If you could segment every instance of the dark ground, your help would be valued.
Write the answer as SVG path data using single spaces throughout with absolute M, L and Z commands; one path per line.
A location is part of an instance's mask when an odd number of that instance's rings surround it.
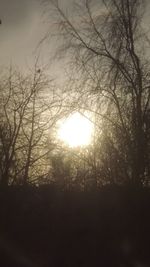
M 95 267 L 99 266 L 104 267 L 150 267 L 150 189 L 135 189 L 119 187 L 106 187 L 98 191 L 84 192 L 62 192 L 51 186 L 43 186 L 39 188 L 26 188 L 22 187 L 14 188 L 9 188 L 4 191 L 0 190 L 0 267 L 10 266 L 21 267 L 76 267 L 80 266 L 87 267 Z

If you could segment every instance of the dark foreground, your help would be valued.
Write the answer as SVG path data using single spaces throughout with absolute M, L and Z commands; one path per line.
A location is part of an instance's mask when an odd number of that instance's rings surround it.
M 102 189 L 97 192 L 63 192 L 51 187 L 46 186 L 38 189 L 34 188 L 10 188 L 0 193 L 0 266 L 31 267 L 76 267 L 80 266 L 87 267 L 94 267 L 98 266 L 105 267 L 145 267 L 150 266 L 150 192 L 148 189 L 138 190 L 134 190 L 130 188 L 108 187 Z

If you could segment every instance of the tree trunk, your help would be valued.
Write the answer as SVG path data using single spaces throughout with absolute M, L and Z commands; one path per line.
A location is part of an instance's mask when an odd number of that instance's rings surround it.
M 141 96 L 140 94 L 137 98 L 137 107 L 136 116 L 135 121 L 136 119 L 135 129 L 135 143 L 133 165 L 133 182 L 135 186 L 141 186 L 144 177 L 145 165 L 145 156 L 144 139 L 144 135 L 143 126 L 142 115 L 141 100 Z

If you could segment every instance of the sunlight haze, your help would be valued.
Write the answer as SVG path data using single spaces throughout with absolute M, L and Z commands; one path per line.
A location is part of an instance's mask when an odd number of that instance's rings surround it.
M 61 125 L 59 129 L 58 134 L 59 138 L 71 147 L 85 146 L 89 144 L 90 144 L 92 136 L 93 128 L 93 126 L 91 122 L 86 118 L 78 113 L 74 113 L 74 114 L 68 117 Z

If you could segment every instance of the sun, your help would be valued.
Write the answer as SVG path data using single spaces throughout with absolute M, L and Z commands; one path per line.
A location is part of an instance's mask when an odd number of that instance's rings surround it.
M 76 112 L 68 117 L 65 121 L 63 121 L 59 128 L 58 133 L 58 137 L 67 144 L 71 147 L 73 147 L 86 146 L 90 144 L 92 136 L 93 129 L 93 125 L 92 122 L 80 114 L 81 113 Z

